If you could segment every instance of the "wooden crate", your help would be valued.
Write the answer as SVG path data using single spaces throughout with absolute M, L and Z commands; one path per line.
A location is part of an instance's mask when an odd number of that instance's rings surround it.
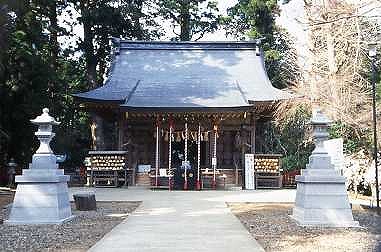
M 278 154 L 255 154 L 254 159 L 255 177 L 255 181 L 256 189 L 278 188 L 282 187 L 281 164 L 281 159 L 282 155 Z
M 127 151 L 89 151 L 88 155 L 85 162 L 87 167 L 87 171 L 89 184 L 97 187 L 105 186 L 103 187 L 116 187 L 122 184 L 127 186 L 128 182 L 127 159 Z

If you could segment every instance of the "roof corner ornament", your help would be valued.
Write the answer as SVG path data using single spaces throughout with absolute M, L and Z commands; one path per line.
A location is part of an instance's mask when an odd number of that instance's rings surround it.
M 266 39 L 265 37 L 263 37 L 255 39 L 256 45 L 256 49 L 255 51 L 257 56 L 260 56 L 261 54 L 261 47 L 262 41 Z

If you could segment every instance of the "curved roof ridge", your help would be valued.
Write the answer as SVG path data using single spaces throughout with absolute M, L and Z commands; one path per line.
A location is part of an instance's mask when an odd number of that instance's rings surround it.
M 153 50 L 180 50 L 178 49 L 187 50 L 195 50 L 199 49 L 208 50 L 251 50 L 255 49 L 258 45 L 258 41 L 255 40 L 251 41 L 145 41 L 123 40 L 115 40 L 119 46 L 120 49 Z
M 110 72 L 104 86 L 87 92 L 74 95 L 79 98 L 90 101 L 101 102 L 116 102 L 126 109 L 172 108 L 181 109 L 241 108 L 250 106 L 257 101 L 272 101 L 292 98 L 289 93 L 273 87 L 265 69 L 263 53 L 257 49 L 257 41 L 219 42 L 191 42 L 131 41 L 119 40 Z

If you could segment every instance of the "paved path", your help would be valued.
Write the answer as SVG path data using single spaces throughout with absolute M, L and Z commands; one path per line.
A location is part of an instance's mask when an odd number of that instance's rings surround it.
M 274 191 L 236 192 L 219 191 L 187 192 L 176 191 L 172 192 L 164 191 L 155 191 L 131 189 L 96 189 L 96 194 L 97 200 L 110 200 L 114 201 L 135 200 L 143 200 L 142 205 L 128 218 L 116 227 L 90 249 L 90 251 L 164 251 L 168 252 L 173 251 L 185 252 L 190 251 L 214 251 L 223 252 L 227 251 L 244 252 L 264 251 L 261 247 L 226 206 L 226 202 L 245 202 L 249 201 L 264 202 L 293 202 L 296 193 L 292 190 L 278 190 L 274 195 Z M 87 189 L 72 189 L 72 193 L 78 190 L 82 191 Z

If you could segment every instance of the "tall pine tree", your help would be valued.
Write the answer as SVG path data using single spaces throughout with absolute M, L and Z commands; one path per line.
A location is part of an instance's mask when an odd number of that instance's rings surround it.
M 176 36 L 173 40 L 187 41 L 194 40 L 196 41 L 202 38 L 205 34 L 215 32 L 218 28 L 220 19 L 220 15 L 218 14 L 217 1 L 201 0 L 155 0 L 158 15 L 162 16 L 164 19 L 171 20 L 173 31 Z
M 275 19 L 281 12 L 276 0 L 239 0 L 236 5 L 228 9 L 228 16 L 224 17 L 223 22 L 225 28 L 228 34 L 240 39 L 249 39 L 264 38 L 263 44 L 263 48 L 265 52 L 266 68 L 269 74 L 271 80 L 274 85 L 279 88 L 283 88 L 297 83 L 299 72 L 298 62 L 295 49 L 294 49 L 292 40 L 286 31 L 275 24 Z

